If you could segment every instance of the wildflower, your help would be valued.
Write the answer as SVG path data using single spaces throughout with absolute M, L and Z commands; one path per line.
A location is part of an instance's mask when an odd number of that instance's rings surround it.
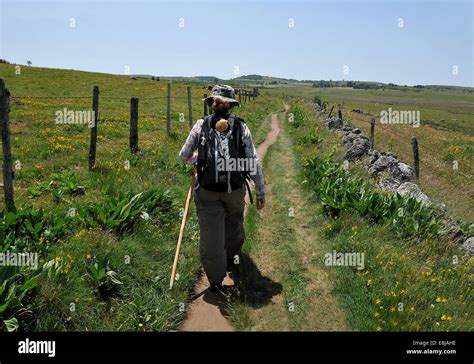
M 60 256 L 56 256 L 55 259 L 56 263 L 58 263 L 58 265 L 61 261 L 61 257 Z
M 371 284 L 373 283 L 371 279 L 370 278 L 367 282 L 367 286 L 373 285 Z
M 382 301 L 381 300 L 380 298 L 377 298 L 375 302 L 376 305 L 380 305 Z
M 381 332 L 382 331 L 382 327 L 378 326 L 376 327 L 376 331 Z
M 139 323 L 138 325 L 139 327 L 143 327 L 143 323 Z
M 445 321 L 447 318 L 448 317 L 444 314 L 442 314 L 441 319 L 443 321 Z
M 447 316 L 447 320 L 450 321 L 453 319 L 452 316 Z
M 353 235 L 357 235 L 357 226 L 352 226 L 352 231 Z
M 380 313 L 378 312 L 376 312 L 372 315 L 376 318 L 380 316 Z
M 441 302 L 441 298 L 439 297 L 437 297 L 436 300 L 437 303 Z
M 413 313 L 416 311 L 415 307 L 412 306 L 409 310 L 412 314 Z

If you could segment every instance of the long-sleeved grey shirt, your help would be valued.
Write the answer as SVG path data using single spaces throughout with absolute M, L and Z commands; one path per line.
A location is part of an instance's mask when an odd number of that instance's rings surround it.
M 251 133 L 247 125 L 243 123 L 242 126 L 242 141 L 244 145 L 246 154 L 246 158 L 249 158 L 253 159 L 256 167 L 256 173 L 249 175 L 255 185 L 257 198 L 261 199 L 265 199 L 265 190 L 263 173 L 261 167 L 252 138 Z M 189 134 L 186 141 L 179 154 L 180 159 L 189 164 L 194 164 L 197 159 L 197 154 L 196 150 L 198 146 L 199 140 L 204 119 L 199 119 L 195 124 Z M 229 119 L 230 128 L 232 128 L 233 118 Z

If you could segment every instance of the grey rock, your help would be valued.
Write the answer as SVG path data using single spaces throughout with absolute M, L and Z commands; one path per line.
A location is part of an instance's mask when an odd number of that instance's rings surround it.
M 415 199 L 419 202 L 426 206 L 430 206 L 433 204 L 432 203 L 428 196 L 423 193 L 417 184 L 410 182 L 404 182 L 397 188 L 397 192 L 402 196 L 410 197 Z
M 447 213 L 447 206 L 443 203 L 437 203 L 435 207 L 441 214 L 443 214 Z
M 352 127 L 348 124 L 347 123 L 345 124 L 344 125 L 342 129 L 343 131 L 348 132 L 352 131 Z
M 334 117 L 333 118 L 327 119 L 325 120 L 325 124 L 327 128 L 332 129 L 341 129 L 343 126 L 343 122 L 341 119 Z
M 474 237 L 469 237 L 462 245 L 462 246 L 467 252 L 470 258 L 474 256 Z
M 413 178 L 413 168 L 404 163 L 400 162 L 396 163 L 389 163 L 388 168 L 393 177 L 403 182 L 411 181 Z
M 361 134 L 361 130 L 358 128 L 356 128 L 351 131 L 355 134 Z
M 386 169 L 391 165 L 397 163 L 397 160 L 392 157 L 388 156 L 383 152 L 381 152 L 380 155 L 372 165 L 370 169 L 371 174 L 375 174 L 382 171 Z
M 369 151 L 365 157 L 364 156 L 363 162 L 367 165 L 365 166 L 369 167 L 379 158 L 380 154 L 378 151 L 373 150 L 369 150 Z
M 357 138 L 355 139 L 354 139 L 351 145 L 344 155 L 344 159 L 349 160 L 354 160 L 359 159 L 365 155 L 367 154 L 370 149 L 370 145 L 368 141 L 366 139 L 362 138 Z
M 347 133 L 345 133 L 342 138 L 344 143 L 347 144 L 352 144 L 355 138 L 359 137 L 351 132 Z
M 401 183 L 400 181 L 395 179 L 391 177 L 383 177 L 379 178 L 376 184 L 381 190 L 391 192 L 396 192 Z

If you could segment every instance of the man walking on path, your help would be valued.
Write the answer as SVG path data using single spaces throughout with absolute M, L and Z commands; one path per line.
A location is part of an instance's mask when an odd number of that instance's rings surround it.
M 212 94 L 204 100 L 212 107 L 213 113 L 196 122 L 179 154 L 180 159 L 192 165 L 196 164 L 198 177 L 194 196 L 200 228 L 200 255 L 202 264 L 213 291 L 224 292 L 222 282 L 227 272 L 232 266 L 236 256 L 239 255 L 245 238 L 244 225 L 245 191 L 250 191 L 247 180 L 252 179 L 255 185 L 257 200 L 257 209 L 262 209 L 265 204 L 265 195 L 263 174 L 250 131 L 244 121 L 231 113 L 234 106 L 240 104 L 235 98 L 235 89 L 226 85 L 215 85 L 212 90 Z

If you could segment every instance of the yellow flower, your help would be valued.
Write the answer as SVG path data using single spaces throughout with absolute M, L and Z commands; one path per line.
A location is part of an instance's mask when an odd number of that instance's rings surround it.
M 56 256 L 55 259 L 56 263 L 58 263 L 58 265 L 61 261 L 61 257 L 60 256 Z
M 452 316 L 447 316 L 447 320 L 450 321 L 453 319 Z
M 445 303 L 447 302 L 447 299 L 446 298 L 442 298 L 442 302 Z
M 375 304 L 378 305 L 380 305 L 382 301 L 380 300 L 382 299 L 378 298 L 375 300 Z
M 380 316 L 380 313 L 378 312 L 376 312 L 372 315 L 376 318 Z
M 370 278 L 367 282 L 367 286 L 373 285 L 371 284 L 373 283 L 371 279 Z
M 86 254 L 86 259 L 89 260 L 91 259 L 91 254 Z
M 141 323 L 138 324 L 139 327 L 143 327 L 143 324 Z
M 437 303 L 441 302 L 441 298 L 439 297 L 437 297 L 436 300 Z
M 376 327 L 376 331 L 381 332 L 382 331 L 382 327 L 378 326 Z
M 442 314 L 441 319 L 443 321 L 445 321 L 447 318 L 448 317 L 444 314 Z
M 409 310 L 409 311 L 413 313 L 414 312 L 416 311 L 415 307 L 412 306 Z

